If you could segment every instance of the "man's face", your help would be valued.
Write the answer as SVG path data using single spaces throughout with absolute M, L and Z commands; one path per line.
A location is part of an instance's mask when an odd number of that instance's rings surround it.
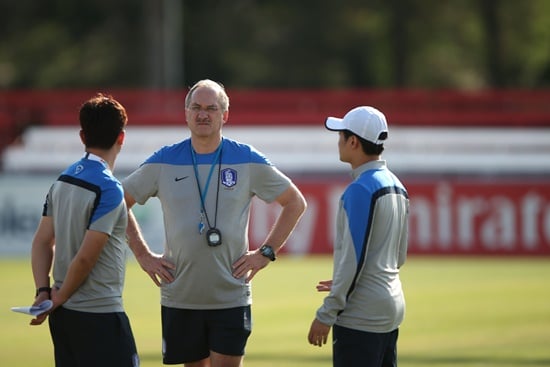
M 223 124 L 227 121 L 228 111 L 222 111 L 218 99 L 217 91 L 208 87 L 200 87 L 194 91 L 188 108 L 186 108 L 186 120 L 190 130 L 195 135 L 201 137 L 205 137 L 220 133 Z
M 346 138 L 343 132 L 339 130 L 338 135 L 339 133 L 338 144 L 339 158 L 341 162 L 349 163 L 350 161 L 350 150 L 349 148 L 351 137 L 346 140 Z

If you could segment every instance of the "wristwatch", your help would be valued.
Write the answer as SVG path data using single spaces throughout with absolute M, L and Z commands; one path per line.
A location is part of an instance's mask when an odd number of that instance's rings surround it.
M 268 245 L 264 245 L 260 247 L 260 253 L 264 256 L 268 258 L 272 261 L 275 261 L 276 259 L 275 253 L 272 247 Z
M 42 292 L 48 292 L 49 295 L 51 292 L 51 287 L 39 287 L 41 288 L 37 288 L 35 293 L 35 297 L 36 297 Z

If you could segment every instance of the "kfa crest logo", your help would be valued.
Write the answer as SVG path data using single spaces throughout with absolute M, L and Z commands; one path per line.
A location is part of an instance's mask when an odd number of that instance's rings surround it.
M 228 168 L 221 170 L 221 183 L 225 186 L 229 188 L 235 186 L 237 182 L 237 173 L 234 169 Z

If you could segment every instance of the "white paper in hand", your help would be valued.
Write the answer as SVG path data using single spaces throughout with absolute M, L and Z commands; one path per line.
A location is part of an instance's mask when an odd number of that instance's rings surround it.
M 27 314 L 33 316 L 37 316 L 51 309 L 54 303 L 50 300 L 45 300 L 38 305 L 36 306 L 30 306 L 12 307 L 11 309 L 12 311 Z

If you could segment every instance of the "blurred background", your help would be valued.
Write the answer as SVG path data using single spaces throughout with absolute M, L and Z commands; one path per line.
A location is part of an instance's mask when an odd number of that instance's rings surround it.
M 224 1 L 142 0 L 96 1 L 85 5 L 67 0 L 37 2 L 29 0 L 4 1 L 0 5 L 0 87 L 5 88 L 157 88 L 182 89 L 207 76 L 234 88 L 438 88 L 466 90 L 485 88 L 545 88 L 550 84 L 550 4 L 544 0 L 455 0 L 443 1 L 427 0 L 267 1 L 242 0 Z
M 254 145 L 294 179 L 309 201 L 309 210 L 285 248 L 292 254 L 331 253 L 333 220 L 339 195 L 349 181 L 348 166 L 338 161 L 337 136 L 323 129 L 326 116 L 341 116 L 357 105 L 374 105 L 386 114 L 391 130 L 383 157 L 408 187 L 411 198 L 410 254 L 550 255 L 550 2 L 543 0 L 430 0 L 268 1 L 100 0 L 85 3 L 63 0 L 45 2 L 1 0 L 0 5 L 0 254 L 29 255 L 31 241 L 48 187 L 64 167 L 80 157 L 83 149 L 78 137 L 78 111 L 80 104 L 97 92 L 109 93 L 125 105 L 129 114 L 128 139 L 114 173 L 123 178 L 159 147 L 187 138 L 183 101 L 189 86 L 206 77 L 225 84 L 231 100 L 230 117 L 223 134 Z M 152 247 L 162 250 L 162 216 L 156 200 L 135 209 Z M 257 245 L 271 226 L 274 208 L 255 202 L 250 233 L 252 244 Z

